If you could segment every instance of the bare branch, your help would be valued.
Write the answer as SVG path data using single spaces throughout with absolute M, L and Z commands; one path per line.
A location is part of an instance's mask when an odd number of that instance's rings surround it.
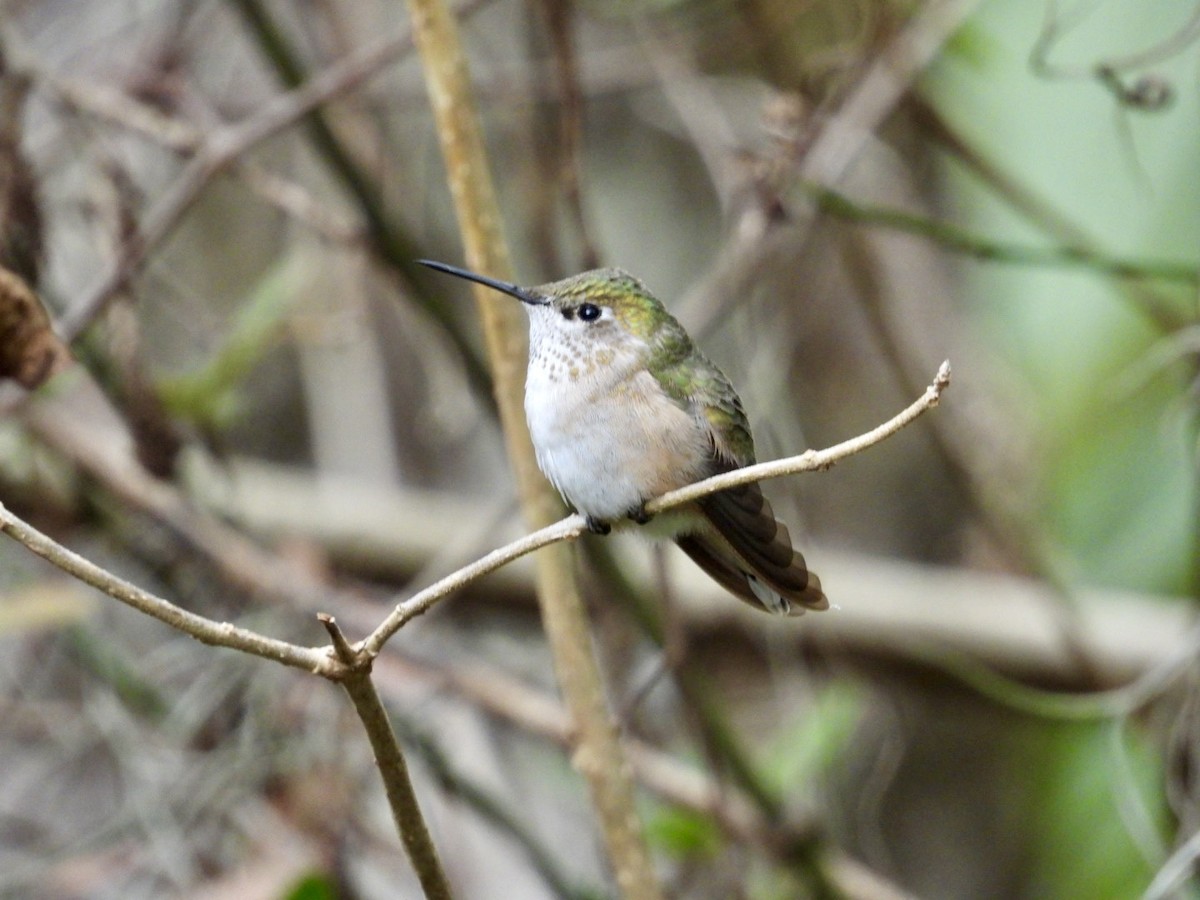
M 227 647 L 327 677 L 337 677 L 336 665 L 324 649 L 303 647 L 268 637 L 227 622 L 218 622 L 183 609 L 109 572 L 66 548 L 18 517 L 0 503 L 0 530 L 64 571 L 133 608 L 166 624 L 208 645 Z
M 324 649 L 305 648 L 268 638 L 227 623 L 219 623 L 189 612 L 118 577 L 68 550 L 0 506 L 0 528 L 35 552 L 79 579 L 203 642 L 240 650 L 329 677 L 339 677 Z M 809 451 L 788 459 L 766 462 L 716 476 L 659 497 L 647 504 L 647 512 L 657 513 L 733 486 L 801 472 L 823 470 L 890 437 L 937 404 L 950 381 L 950 363 L 944 362 L 925 394 L 895 417 L 862 435 L 820 451 Z M 581 516 L 572 515 L 495 550 L 398 604 L 383 622 L 356 648 L 373 658 L 396 631 L 452 593 L 515 560 L 545 546 L 579 537 L 587 529 Z
M 231 648 L 317 674 L 341 683 L 351 700 L 371 744 L 399 835 L 428 898 L 450 898 L 448 883 L 420 809 L 401 748 L 370 676 L 371 658 L 350 646 L 331 615 L 319 616 L 331 636 L 335 657 L 324 648 L 306 648 L 271 638 L 226 622 L 217 622 L 181 608 L 109 572 L 60 545 L 0 505 L 0 530 L 63 570 L 132 607 L 206 644 Z
M 341 662 L 348 666 L 355 666 L 358 662 L 355 651 L 348 642 L 336 620 L 333 616 L 325 613 L 319 613 L 317 617 L 330 636 L 334 651 Z
M 922 396 L 892 419 L 861 435 L 820 451 L 809 450 L 795 457 L 761 463 L 718 475 L 668 493 L 646 504 L 646 513 L 659 513 L 724 489 L 798 473 L 824 470 L 885 440 L 904 428 L 925 412 L 938 404 L 942 393 L 950 384 L 951 367 L 948 360 L 942 363 L 933 381 Z
M 330 634 L 336 656 L 325 649 L 301 647 L 191 613 L 116 576 L 63 547 L 0 505 L 0 529 L 61 569 L 134 608 L 209 645 L 229 647 L 339 681 L 351 699 L 370 740 L 402 840 L 428 897 L 450 897 L 444 872 L 422 816 L 401 749 L 370 677 L 371 662 L 389 638 L 404 624 L 462 586 L 538 548 L 578 537 L 586 528 L 581 516 L 573 515 L 488 554 L 397 606 L 372 634 L 356 647 L 351 647 L 331 616 L 320 616 Z M 862 435 L 822 451 L 810 451 L 789 459 L 766 463 L 718 476 L 661 497 L 646 506 L 649 512 L 662 511 L 734 485 L 792 473 L 825 469 L 895 434 L 937 403 L 950 380 L 949 362 L 945 362 L 924 395 L 891 420 Z
M 583 519 L 580 515 L 572 515 L 495 550 L 473 563 L 456 571 L 397 605 L 390 615 L 361 644 L 361 649 L 375 656 L 391 636 L 409 621 L 427 611 L 444 598 L 481 577 L 517 559 L 543 547 L 566 540 L 574 540 L 587 529 Z
M 384 782 L 388 800 L 399 834 L 428 900 L 448 900 L 452 895 L 436 849 L 420 809 L 405 759 L 384 707 L 367 669 L 354 669 L 341 683 L 349 696 L 371 743 L 376 763 Z
M 847 458 L 881 442 L 901 430 L 925 412 L 939 403 L 942 392 L 950 385 L 950 362 L 945 360 L 939 368 L 934 380 L 921 397 L 892 419 L 861 435 L 820 451 L 809 451 L 786 459 L 761 463 L 719 475 L 668 493 L 646 504 L 647 513 L 659 513 L 718 491 L 743 484 L 803 472 L 824 470 Z M 572 515 L 496 550 L 472 564 L 446 577 L 399 604 L 385 620 L 359 646 L 372 657 L 377 654 L 390 637 L 410 620 L 427 611 L 451 593 L 511 561 L 550 544 L 578 538 L 587 528 L 580 515 Z

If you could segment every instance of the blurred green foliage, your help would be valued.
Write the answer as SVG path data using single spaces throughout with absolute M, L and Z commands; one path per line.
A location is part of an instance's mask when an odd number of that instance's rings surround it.
M 1089 273 L 979 265 L 965 269 L 974 329 L 1016 378 L 1024 411 L 1032 425 L 1040 468 L 1029 472 L 1048 539 L 1069 558 L 1071 575 L 1087 583 L 1185 595 L 1197 591 L 1195 409 L 1190 387 L 1197 370 L 1195 351 L 1170 352 L 1170 343 L 1195 315 L 1194 289 L 1153 282 L 1125 282 Z M 1195 260 L 1200 256 L 1200 98 L 1195 89 L 1195 46 L 1153 61 L 1153 71 L 1173 84 L 1179 95 L 1166 113 L 1150 113 L 1123 107 L 1088 72 L 1089 67 L 1154 45 L 1183 24 L 1183 10 L 1173 3 L 1049 4 L 1036 0 L 984 5 L 924 82 L 930 98 L 984 159 L 998 164 L 1058 219 L 1038 222 L 1018 212 L 1008 198 L 956 165 L 945 168 L 947 186 L 967 228 L 1026 243 L 1052 240 L 1064 222 L 1089 245 L 1114 255 Z M 1165 859 L 1168 829 L 1161 755 L 1149 734 L 1122 722 L 1072 723 L 1030 720 L 1013 763 L 1028 862 L 1024 896 L 1065 898 L 1136 897 Z M 1042 29 L 1057 13 L 1063 32 L 1048 48 L 1047 61 L 1065 77 L 1038 77 L 1029 56 Z
M 662 807 L 646 818 L 646 835 L 652 846 L 675 858 L 697 857 L 702 859 L 715 856 L 721 845 L 721 837 L 716 825 L 709 817 L 678 807 Z
M 1164 771 L 1153 748 L 1132 729 L 1123 731 L 1111 725 L 1063 725 L 1040 730 L 1026 747 L 1032 780 L 1029 845 L 1029 895 L 1066 899 L 1137 897 L 1151 879 L 1160 861 L 1165 808 L 1161 794 Z
M 329 876 L 318 873 L 313 873 L 304 877 L 290 890 L 283 896 L 282 900 L 335 900 L 339 895 L 336 884 Z
M 841 757 L 863 714 L 866 695 L 854 682 L 836 681 L 823 688 L 812 703 L 799 711 L 791 722 L 785 723 L 773 737 L 764 764 L 764 774 L 777 793 L 790 803 L 800 796 L 808 793 L 822 781 L 822 777 Z
M 219 346 L 207 356 L 204 364 L 190 372 L 165 376 L 157 384 L 161 398 L 172 414 L 205 430 L 216 432 L 230 426 L 242 411 L 241 394 L 242 386 L 268 352 L 278 346 L 286 327 L 287 316 L 293 310 L 302 275 L 298 271 L 299 261 L 286 257 L 272 266 L 251 289 L 245 302 L 240 306 Z
M 1188 386 L 1195 370 L 1195 353 L 1137 379 L 1129 377 L 1175 326 L 1145 314 L 1147 290 L 1183 324 L 1194 314 L 1194 289 L 1157 283 L 1132 284 L 1083 273 L 972 265 L 965 274 L 976 329 L 1019 380 L 1026 413 L 1033 418 L 1043 467 L 1032 473 L 1051 538 L 1069 553 L 1080 578 L 1091 583 L 1177 593 L 1195 591 L 1196 547 L 1193 410 Z M 1185 22 L 1178 6 L 1169 3 L 1084 5 L 1023 1 L 984 5 L 924 83 L 941 111 L 984 158 L 996 163 L 1096 247 L 1114 255 L 1195 260 L 1200 242 L 1200 145 L 1200 99 L 1194 89 L 1195 47 L 1153 61 L 1153 72 L 1173 84 L 1179 96 L 1164 113 L 1151 113 L 1123 107 L 1086 70 L 1156 44 Z M 946 183 L 969 228 L 1007 239 L 1046 243 L 1050 229 L 1015 212 L 1010 200 L 952 166 Z M 1063 77 L 1039 77 L 1030 64 L 1030 52 L 1047 21 L 1060 24 L 1060 39 L 1049 44 L 1046 59 Z

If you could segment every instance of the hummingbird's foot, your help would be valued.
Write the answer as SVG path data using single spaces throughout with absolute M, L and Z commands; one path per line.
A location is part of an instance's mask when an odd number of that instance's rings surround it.
M 639 525 L 644 525 L 648 523 L 653 519 L 653 514 L 647 513 L 644 502 L 628 513 L 627 517 Z
M 608 535 L 611 531 L 611 525 L 604 521 L 591 516 L 585 516 L 586 527 L 590 533 L 601 535 Z

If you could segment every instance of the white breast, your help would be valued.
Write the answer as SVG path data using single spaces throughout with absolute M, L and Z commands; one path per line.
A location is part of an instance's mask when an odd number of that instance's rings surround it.
M 707 429 L 666 397 L 652 376 L 640 370 L 637 359 L 606 359 L 603 365 L 587 366 L 587 360 L 568 353 L 564 356 L 532 358 L 527 376 L 525 410 L 540 468 L 568 501 L 583 514 L 606 521 L 622 519 L 648 499 L 691 482 L 703 475 L 708 453 Z

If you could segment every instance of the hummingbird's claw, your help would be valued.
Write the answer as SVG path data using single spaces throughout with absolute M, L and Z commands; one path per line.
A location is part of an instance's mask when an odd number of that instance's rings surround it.
M 629 519 L 640 525 L 644 525 L 650 522 L 653 518 L 653 514 L 647 513 L 644 502 L 627 514 Z
M 611 525 L 605 521 L 589 516 L 585 516 L 585 520 L 586 526 L 589 532 L 600 535 L 608 535 L 611 531 Z

